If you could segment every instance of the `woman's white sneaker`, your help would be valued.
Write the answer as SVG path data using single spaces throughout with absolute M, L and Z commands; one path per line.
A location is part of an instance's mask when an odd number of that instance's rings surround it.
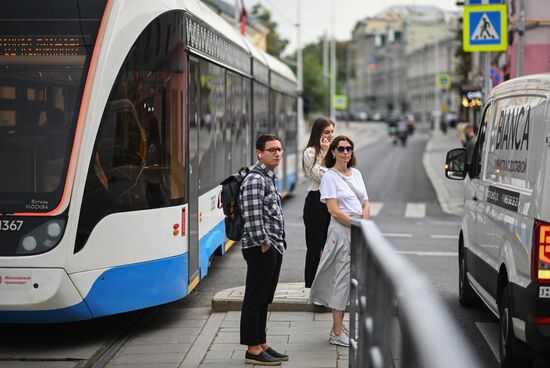
M 329 337 L 329 343 L 335 345 L 347 347 L 349 346 L 349 337 L 348 333 L 344 330 L 338 335 L 334 334 L 335 333 L 331 330 Z

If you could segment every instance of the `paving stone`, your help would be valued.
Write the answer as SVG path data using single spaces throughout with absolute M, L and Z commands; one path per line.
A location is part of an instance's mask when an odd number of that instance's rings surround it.
M 227 360 L 232 359 L 233 356 L 235 351 L 233 350 L 211 350 L 206 354 L 204 362 L 205 361 L 210 360 L 219 360 L 223 359 Z M 244 355 L 244 350 L 243 353 Z
M 237 351 L 242 350 L 243 352 L 247 348 L 243 345 L 241 345 L 237 343 L 213 343 L 210 347 L 210 351 Z
M 147 364 L 178 363 L 182 361 L 185 355 L 184 353 L 160 353 L 138 354 L 127 354 L 123 353 L 121 354 L 117 354 L 111 361 L 111 363 L 116 364 Z
M 106 368 L 153 368 L 151 367 L 158 368 L 176 368 L 181 364 L 177 363 L 169 363 L 157 364 L 151 365 L 151 363 L 143 364 L 116 364 L 110 363 L 106 365 Z
M 70 362 L 57 361 L 53 362 L 48 362 L 44 361 L 40 362 L 18 361 L 0 361 L 0 367 L 5 368 L 71 368 L 76 367 L 79 363 L 78 361 Z
M 223 321 L 223 322 L 230 321 L 240 321 L 241 313 L 240 311 L 228 311 L 230 312 L 226 312 L 226 315 Z
M 168 336 L 164 336 L 161 335 L 157 336 L 152 336 L 134 337 L 129 340 L 129 345 L 145 345 L 168 344 L 173 344 L 192 343 L 196 339 L 197 335 L 188 335 Z
M 126 354 L 135 353 L 133 354 L 162 353 L 185 353 L 190 349 L 191 344 L 186 343 L 184 344 L 165 344 L 143 345 L 126 345 L 120 350 Z
M 270 321 L 312 321 L 312 313 L 308 312 L 270 312 L 268 318 L 268 325 Z

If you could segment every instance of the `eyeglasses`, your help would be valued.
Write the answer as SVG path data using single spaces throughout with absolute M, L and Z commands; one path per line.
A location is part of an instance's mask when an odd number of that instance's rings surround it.
M 339 152 L 343 153 L 344 151 L 351 152 L 353 151 L 353 146 L 345 146 L 347 147 L 341 146 L 339 146 L 335 149 Z
M 280 153 L 284 153 L 285 149 L 283 148 L 271 148 L 267 149 L 264 149 L 264 151 L 266 151 L 270 153 L 271 154 L 275 154 L 276 152 Z

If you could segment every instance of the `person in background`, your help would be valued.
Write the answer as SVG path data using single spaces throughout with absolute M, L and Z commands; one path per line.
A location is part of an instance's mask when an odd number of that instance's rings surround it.
M 323 117 L 319 117 L 315 121 L 312 127 L 310 137 L 306 147 L 303 153 L 302 168 L 304 175 L 309 180 L 308 191 L 303 210 L 303 219 L 305 227 L 306 245 L 307 249 L 306 253 L 304 274 L 305 284 L 305 288 L 310 288 L 316 273 L 321 255 L 326 239 L 327 231 L 330 220 L 330 216 L 325 203 L 320 202 L 320 195 L 319 188 L 322 176 L 328 170 L 324 165 L 323 161 L 333 138 L 334 128 L 334 122 L 327 118 Z
M 476 141 L 475 136 L 474 126 L 470 123 L 464 127 L 464 140 L 462 143 L 467 152 L 467 162 L 469 163 L 471 160 L 475 144 Z
M 314 281 L 310 291 L 309 301 L 332 309 L 332 327 L 329 337 L 329 343 L 334 345 L 349 346 L 349 334 L 343 323 L 345 310 L 348 303 L 350 290 L 350 246 L 351 238 L 350 221 L 354 218 L 368 219 L 370 215 L 368 196 L 360 170 L 354 168 L 356 161 L 353 151 L 355 144 L 346 136 L 337 136 L 331 143 L 328 153 L 325 157 L 325 166 L 329 169 L 322 178 L 320 187 L 321 201 L 325 202 L 331 217 L 326 243 Z
M 241 184 L 239 202 L 244 224 L 244 231 L 241 241 L 242 252 L 247 265 L 245 292 L 241 311 L 240 330 L 240 344 L 248 346 L 245 355 L 245 363 L 259 365 L 281 365 L 281 361 L 289 360 L 287 355 L 279 353 L 267 344 L 266 337 L 267 312 L 268 306 L 273 300 L 281 268 L 283 253 L 286 248 L 283 214 L 280 194 L 277 190 L 277 178 L 274 171 L 281 161 L 284 150 L 280 139 L 272 135 L 261 135 L 256 142 L 256 152 L 258 160 Z

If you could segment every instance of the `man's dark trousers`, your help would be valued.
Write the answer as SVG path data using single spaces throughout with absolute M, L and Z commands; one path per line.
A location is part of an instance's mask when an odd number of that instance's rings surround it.
M 266 327 L 268 306 L 273 300 L 279 277 L 282 261 L 282 255 L 272 246 L 264 253 L 261 252 L 261 247 L 257 246 L 241 250 L 247 264 L 246 287 L 241 313 L 240 330 L 240 344 L 252 346 L 262 344 L 266 342 Z

